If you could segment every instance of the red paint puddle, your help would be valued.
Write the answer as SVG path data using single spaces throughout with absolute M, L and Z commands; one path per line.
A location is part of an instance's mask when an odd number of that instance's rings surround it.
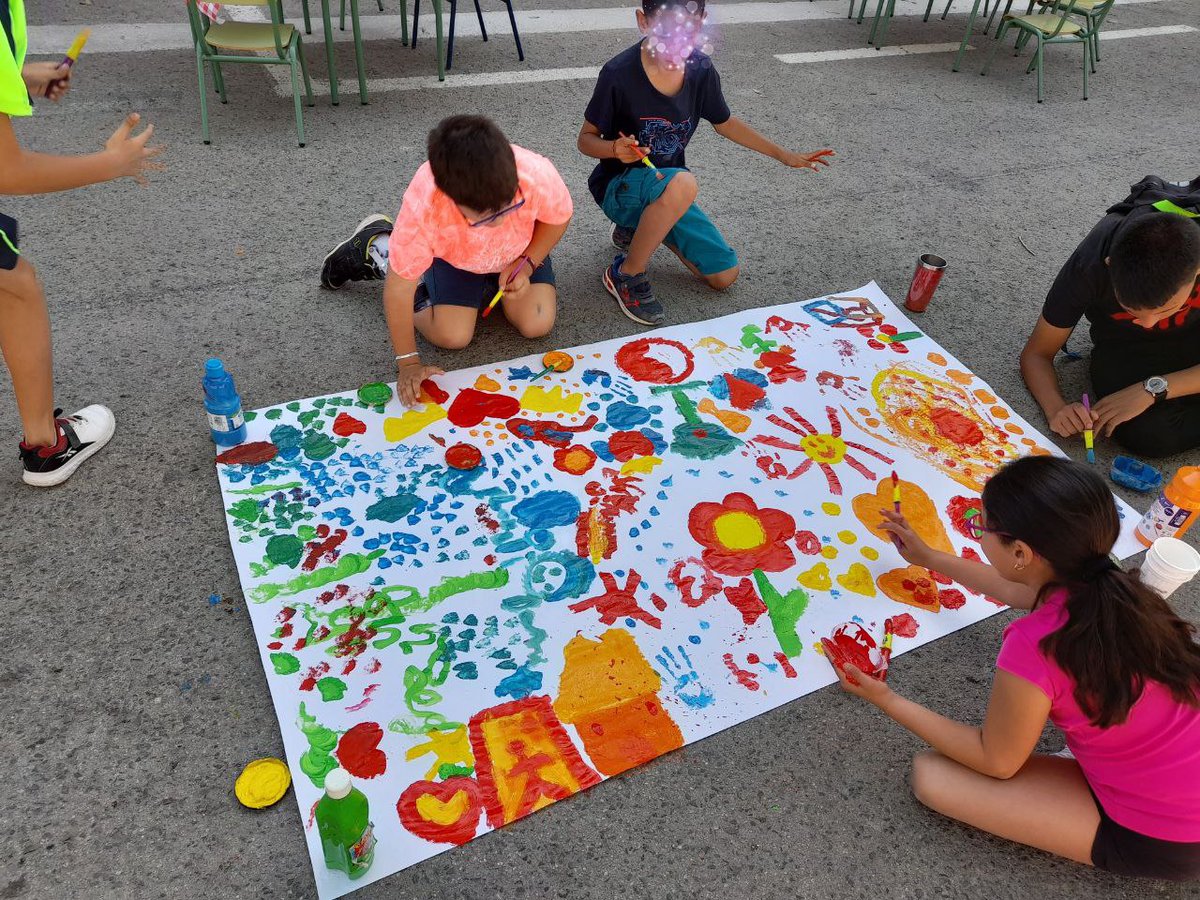
M 341 737 L 337 746 L 336 755 L 342 766 L 354 777 L 369 779 L 385 773 L 387 765 L 387 756 L 377 748 L 383 737 L 383 729 L 375 722 L 363 722 L 354 726 Z
M 915 638 L 919 629 L 919 624 L 914 617 L 907 613 L 891 617 L 893 634 L 898 637 L 907 638 Z
M 274 459 L 278 452 L 278 448 L 272 442 L 251 442 L 242 444 L 224 452 L 216 457 L 216 462 L 222 464 L 261 465 Z
M 938 433 L 952 443 L 960 447 L 978 445 L 984 441 L 984 434 L 978 425 L 962 413 L 957 410 L 949 408 L 935 408 L 928 414 Z
M 428 398 L 428 401 L 439 404 L 445 403 L 449 398 L 449 394 L 434 382 L 430 379 L 426 379 L 421 382 L 421 387 L 423 398 Z
M 339 436 L 346 437 L 365 433 L 367 429 L 365 423 L 345 412 L 341 412 L 335 419 L 332 427 L 332 431 Z
M 520 410 L 520 401 L 512 396 L 487 393 L 470 388 L 464 388 L 456 396 L 447 413 L 449 420 L 456 426 L 462 428 L 470 428 L 480 424 L 487 418 L 510 418 Z

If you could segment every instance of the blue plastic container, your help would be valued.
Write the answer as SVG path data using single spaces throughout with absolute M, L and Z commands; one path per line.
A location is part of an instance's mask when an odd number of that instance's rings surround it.
M 1163 482 L 1163 476 L 1161 472 L 1148 464 L 1136 459 L 1125 456 L 1116 456 L 1112 462 L 1110 476 L 1114 482 L 1135 491 L 1146 493 L 1155 492 L 1161 489 Z
M 241 443 L 246 439 L 247 433 L 240 398 L 231 375 L 227 372 L 220 359 L 209 359 L 206 363 L 203 383 L 206 409 L 213 441 L 219 446 L 233 446 Z

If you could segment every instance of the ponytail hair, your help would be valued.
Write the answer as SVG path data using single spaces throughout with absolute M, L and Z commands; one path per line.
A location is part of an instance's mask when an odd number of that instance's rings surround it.
M 1109 555 L 1120 534 L 1120 521 L 1114 498 L 1102 478 L 1090 467 L 1056 457 L 1034 456 L 1014 460 L 995 473 L 981 494 L 989 526 L 1003 541 L 1022 540 L 1049 564 L 1056 575 L 1039 591 L 1035 608 L 1054 592 L 1066 590 L 1066 620 L 1062 627 L 1042 639 L 1039 646 L 1075 682 L 1074 699 L 1094 726 L 1104 728 L 1123 723 L 1150 681 L 1164 685 L 1178 703 L 1200 707 L 1200 646 L 1192 639 L 1196 628 L 1175 614 L 1163 598 L 1141 582 L 1136 571 L 1124 572 Z

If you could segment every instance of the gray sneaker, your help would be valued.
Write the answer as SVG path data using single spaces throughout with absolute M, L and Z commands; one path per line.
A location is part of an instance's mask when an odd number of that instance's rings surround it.
M 625 259 L 624 254 L 618 254 L 612 263 L 603 273 L 602 280 L 606 289 L 617 301 L 624 315 L 634 321 L 647 326 L 661 325 L 665 318 L 663 307 L 655 297 L 648 278 L 644 272 L 634 275 L 628 275 L 621 272 L 620 268 Z

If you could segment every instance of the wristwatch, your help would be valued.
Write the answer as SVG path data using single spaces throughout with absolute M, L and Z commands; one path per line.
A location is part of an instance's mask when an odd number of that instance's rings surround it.
M 1145 381 L 1142 386 L 1147 392 L 1151 394 L 1156 404 L 1166 399 L 1169 385 L 1166 379 L 1160 376 L 1152 376 Z

